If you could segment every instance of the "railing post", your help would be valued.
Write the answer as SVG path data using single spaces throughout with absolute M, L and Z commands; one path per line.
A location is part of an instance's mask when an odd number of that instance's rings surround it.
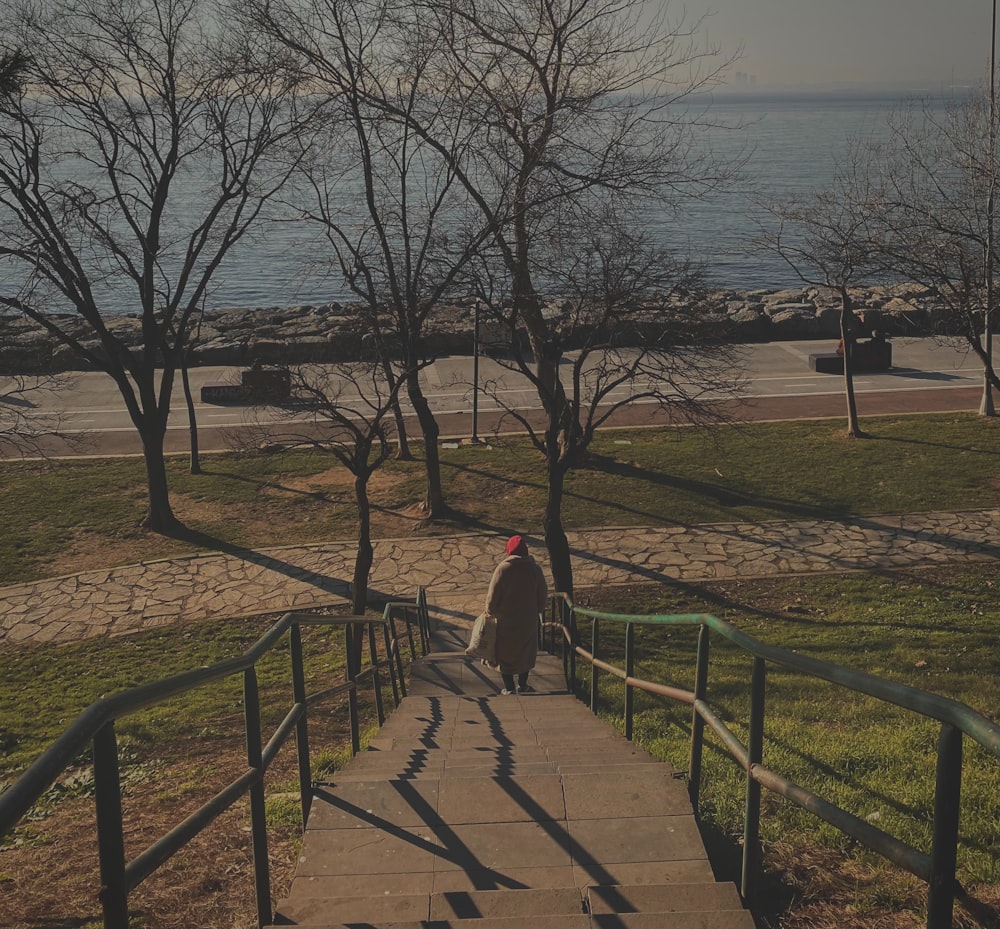
M 558 630 L 560 645 L 560 654 L 565 681 L 568 690 L 572 693 L 574 689 L 570 677 L 570 653 L 567 645 L 566 634 L 568 630 L 567 617 L 567 612 L 564 608 L 565 604 L 561 601 L 557 602 L 553 600 L 552 607 L 553 621 L 558 623 Z
M 394 610 L 392 613 L 392 627 L 394 647 L 397 670 L 399 688 L 402 698 L 407 697 L 407 690 L 406 686 L 402 655 L 402 649 L 397 629 L 397 622 Z M 404 622 L 406 622 L 406 616 L 404 611 Z
M 426 656 L 429 650 L 429 641 L 427 631 L 425 627 L 423 611 L 420 604 L 419 593 L 415 605 L 417 624 L 421 645 L 421 655 Z
M 931 857 L 931 874 L 928 893 L 927 929 L 949 929 L 952 922 L 956 867 L 956 858 L 959 824 L 963 745 L 961 730 L 945 722 L 941 728 L 938 744 L 935 803 Z
M 258 921 L 258 926 L 268 925 L 272 922 L 264 781 L 261 739 L 261 725 L 258 682 L 255 669 L 251 667 L 244 672 L 244 694 L 247 756 L 248 766 L 258 772 L 259 776 L 249 789 L 249 793 Z
M 689 761 L 688 789 L 695 816 L 698 818 L 703 747 L 704 741 L 704 721 L 695 704 L 692 710 L 691 739 Z M 699 631 L 697 651 L 695 686 L 694 694 L 696 703 L 706 700 L 709 665 L 710 643 L 710 628 L 702 623 Z
M 634 689 L 630 683 L 626 682 L 625 691 L 625 736 L 630 742 L 633 738 Z M 632 678 L 634 674 L 634 623 L 628 623 L 626 627 L 626 654 L 625 658 L 627 678 Z
M 418 591 L 414 600 L 418 633 L 421 645 L 421 654 L 426 655 L 428 651 L 428 642 L 424 626 L 423 615 L 421 608 L 420 595 L 420 591 L 418 587 Z
M 302 649 L 301 628 L 298 623 L 293 623 L 290 630 L 290 647 L 293 693 L 294 702 L 302 706 L 304 712 L 296 724 L 296 745 L 303 829 L 306 825 L 311 807 L 312 793 L 311 770 L 308 727 L 306 693 Z
M 387 663 L 391 685 L 393 693 L 394 706 L 398 708 L 400 701 L 400 696 L 393 653 L 394 631 L 395 633 L 394 621 L 390 619 L 383 622 L 383 636 L 387 658 Z M 390 626 L 393 631 L 390 633 Z
M 355 638 L 355 628 L 352 623 L 345 625 L 346 661 L 346 679 L 352 684 L 348 692 L 348 701 L 351 733 L 352 755 L 357 755 L 360 751 L 359 713 L 356 681 L 358 661 L 359 657 L 356 653 Z
M 385 723 L 385 715 L 379 668 L 379 661 L 377 653 L 377 641 L 373 624 L 368 622 L 367 629 L 370 657 L 372 668 L 372 677 L 378 722 L 380 727 Z
M 753 766 L 762 762 L 765 702 L 766 667 L 764 659 L 756 657 L 753 663 L 746 780 L 746 790 L 743 857 L 741 883 L 741 893 L 745 904 L 752 909 L 755 904 L 760 862 L 759 824 L 761 785 L 752 776 Z
M 93 741 L 94 757 L 95 798 L 100 868 L 102 887 L 100 893 L 105 929 L 128 929 L 127 889 L 125 882 L 125 859 L 119 765 L 117 743 L 113 721 L 108 721 L 96 734 Z
M 410 607 L 405 604 L 403 611 L 409 648 L 411 656 L 411 661 L 416 660 L 417 656 L 412 631 L 410 615 Z
M 569 649 L 570 683 L 571 693 L 577 695 L 577 657 L 576 648 L 578 644 L 578 637 L 576 627 L 575 612 L 565 600 L 562 601 L 565 619 L 565 624 L 569 631 L 570 646 Z
M 595 617 L 592 624 L 592 652 L 593 660 L 591 663 L 591 679 L 590 710 L 596 715 L 598 712 L 598 690 L 599 686 L 598 677 L 598 669 L 596 663 L 598 658 L 599 640 L 599 620 Z

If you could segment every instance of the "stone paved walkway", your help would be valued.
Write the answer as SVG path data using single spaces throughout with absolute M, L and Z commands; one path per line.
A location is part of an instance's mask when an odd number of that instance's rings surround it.
M 977 511 L 863 518 L 842 522 L 815 520 L 756 523 L 723 523 L 690 527 L 593 529 L 568 533 L 577 587 L 644 582 L 691 581 L 830 571 L 900 568 L 967 559 L 984 561 L 1000 559 L 1000 509 Z M 351 541 L 193 556 L 81 573 L 27 584 L 0 587 L 0 641 L 23 642 L 69 641 L 102 634 L 117 635 L 174 622 L 248 615 L 345 603 L 355 550 Z M 376 541 L 371 589 L 389 595 L 410 596 L 419 584 L 427 587 L 431 601 L 453 617 L 476 613 L 505 540 L 491 533 Z M 542 542 L 533 539 L 532 549 L 546 567 Z

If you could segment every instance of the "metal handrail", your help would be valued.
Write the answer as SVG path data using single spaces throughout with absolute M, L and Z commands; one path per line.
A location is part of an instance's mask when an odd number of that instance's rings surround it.
M 241 797 L 250 794 L 258 925 L 270 924 L 272 917 L 263 786 L 264 774 L 280 748 L 292 734 L 296 735 L 303 826 L 308 818 L 312 787 L 307 720 L 308 707 L 322 699 L 346 693 L 349 701 L 353 755 L 360 750 L 357 684 L 372 681 L 379 725 L 384 721 L 376 627 L 383 629 L 383 644 L 395 705 L 405 696 L 404 667 L 397 620 L 402 620 L 412 660 L 418 657 L 411 625 L 417 624 L 421 653 L 426 655 L 431 637 L 425 589 L 419 588 L 415 602 L 387 602 L 381 620 L 363 616 L 320 616 L 288 612 L 241 655 L 110 695 L 93 702 L 0 796 L 0 837 L 12 829 L 86 747 L 92 743 L 101 881 L 101 899 L 106 929 L 128 929 L 128 893 Z M 247 749 L 247 768 L 232 782 L 131 861 L 125 862 L 118 746 L 114 726 L 116 720 L 199 687 L 241 673 L 244 677 Z M 302 659 L 301 626 L 344 626 L 347 652 L 347 681 L 307 697 Z M 289 632 L 293 705 L 265 745 L 261 744 L 260 705 L 255 664 L 280 641 Z M 367 628 L 370 663 L 363 671 L 358 647 Z
M 637 689 L 692 706 L 689 791 L 694 808 L 698 810 L 705 723 L 716 733 L 731 755 L 747 773 L 741 893 L 746 903 L 753 905 L 760 868 L 759 827 L 761 786 L 804 808 L 929 883 L 927 929 L 942 929 L 951 925 L 955 892 L 963 733 L 1000 759 L 1000 726 L 960 702 L 760 642 L 710 614 L 644 615 L 611 613 L 578 607 L 568 595 L 557 593 L 551 599 L 551 621 L 546 624 L 555 647 L 555 631 L 560 632 L 567 683 L 575 690 L 577 657 L 591 664 L 590 708 L 597 713 L 600 670 L 625 681 L 625 736 L 633 738 L 633 691 Z M 940 722 L 932 845 L 929 856 L 762 765 L 766 670 L 768 661 L 879 699 Z M 695 691 L 687 691 L 634 677 L 634 642 L 632 632 L 634 625 L 681 625 L 699 628 Z M 707 703 L 710 635 L 713 631 L 753 657 L 748 745 L 744 745 Z M 625 670 L 599 658 L 601 620 L 626 624 Z M 590 653 L 579 644 L 577 617 L 588 617 L 593 623 Z

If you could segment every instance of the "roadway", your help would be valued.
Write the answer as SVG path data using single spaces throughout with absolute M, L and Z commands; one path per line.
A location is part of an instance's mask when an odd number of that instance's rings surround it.
M 930 339 L 894 339 L 892 371 L 855 376 L 860 415 L 978 410 L 982 393 L 982 372 L 977 358 L 957 346 Z M 102 373 L 72 373 L 68 389 L 35 391 L 19 403 L 20 413 L 41 429 L 58 423 L 60 433 L 76 445 L 57 437 L 46 437 L 43 447 L 53 456 L 138 454 L 141 446 L 115 385 Z M 831 351 L 830 340 L 761 343 L 745 346 L 744 371 L 748 383 L 745 399 L 730 410 L 744 419 L 826 418 L 844 415 L 842 377 L 811 372 L 808 362 L 809 353 Z M 446 355 L 422 372 L 423 387 L 446 440 L 468 438 L 472 433 L 472 358 Z M 201 450 L 214 451 L 230 448 L 235 437 L 257 438 L 301 423 L 294 412 L 280 408 L 205 404 L 195 400 Z M 532 386 L 487 358 L 480 359 L 479 384 L 493 383 L 505 401 L 531 413 L 540 407 Z M 188 424 L 179 377 L 172 400 L 166 447 L 169 453 L 188 451 Z M 480 438 L 492 435 L 501 419 L 496 401 L 479 390 L 477 431 Z M 198 399 L 201 385 L 213 381 L 238 381 L 238 368 L 205 367 L 190 370 L 192 389 Z M 661 419 L 651 405 L 636 404 L 612 421 L 619 425 L 657 424 Z M 518 425 L 508 419 L 499 428 L 514 429 Z M 0 377 L 0 395 L 10 380 Z

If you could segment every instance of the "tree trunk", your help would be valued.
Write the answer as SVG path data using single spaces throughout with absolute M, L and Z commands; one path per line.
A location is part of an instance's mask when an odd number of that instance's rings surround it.
M 397 460 L 408 461 L 414 460 L 410 447 L 398 391 L 391 404 L 397 438 Z M 398 383 L 398 379 L 383 345 L 380 339 L 380 347 L 379 351 L 382 368 L 390 390 L 395 390 Z
M 150 530 L 162 533 L 168 532 L 180 525 L 172 510 L 169 499 L 168 483 L 163 450 L 164 429 L 161 425 L 151 426 L 146 422 L 140 430 L 147 476 L 148 498 L 148 510 L 143 524 Z
M 401 405 L 397 394 L 396 399 L 392 402 L 392 407 L 397 439 L 397 448 L 396 459 L 402 461 L 413 461 L 413 455 L 410 447 Z
M 843 372 L 848 420 L 848 435 L 857 438 L 864 437 L 859 422 L 853 380 L 854 332 L 854 323 L 851 299 L 845 288 L 841 288 L 841 295 L 842 306 L 840 320 L 841 338 L 844 350 L 843 361 Z
M 358 546 L 353 577 L 352 594 L 352 612 L 357 615 L 365 614 L 367 605 L 368 582 L 373 560 L 373 547 L 371 539 L 370 505 L 367 488 L 368 474 L 356 474 L 355 479 L 355 492 L 358 511 Z
M 564 493 L 565 467 L 550 456 L 547 462 L 547 474 L 548 492 L 543 520 L 544 536 L 549 557 L 555 591 L 573 595 L 573 576 L 569 546 L 562 523 L 561 508 Z
M 190 442 L 190 474 L 201 474 L 197 423 L 194 402 L 190 385 L 188 369 L 188 354 L 186 350 L 181 362 L 181 377 L 188 415 Z
M 446 510 L 441 477 L 439 441 L 440 430 L 433 413 L 419 385 L 418 372 L 412 369 L 407 378 L 407 390 L 410 401 L 415 411 L 421 431 L 425 448 L 425 477 L 426 487 L 424 508 L 427 518 L 434 519 L 444 517 Z

